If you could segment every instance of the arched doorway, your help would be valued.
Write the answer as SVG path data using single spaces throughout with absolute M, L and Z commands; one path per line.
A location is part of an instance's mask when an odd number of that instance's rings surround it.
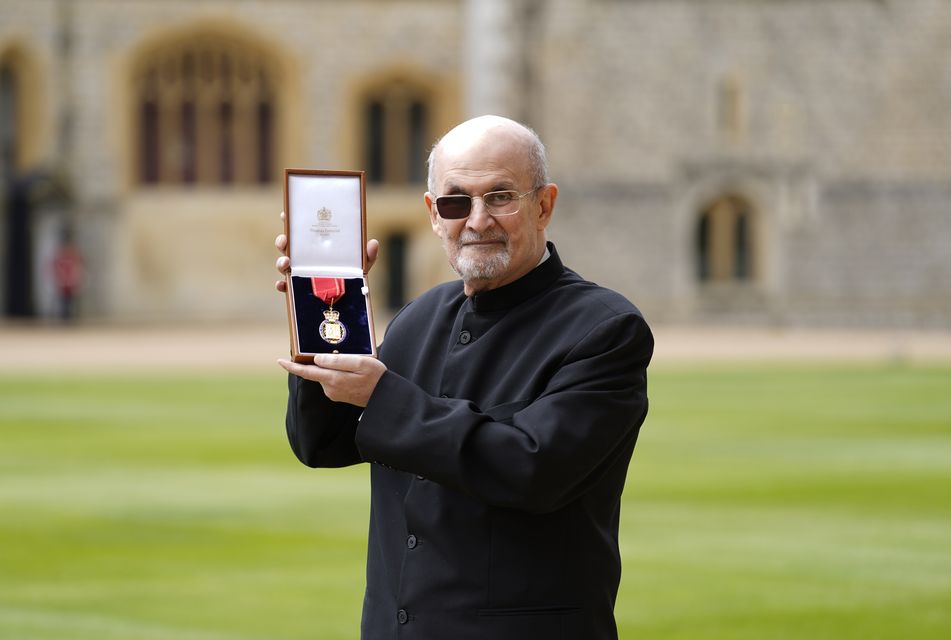
M 754 282 L 759 278 L 757 235 L 758 216 L 749 201 L 741 196 L 731 194 L 716 198 L 701 210 L 696 223 L 694 249 L 696 279 L 702 285 L 720 283 L 735 283 Z
M 13 56 L 0 58 L 0 184 L 2 224 L 0 224 L 0 239 L 3 279 L 0 290 L 2 294 L 3 314 L 11 316 L 29 316 L 33 314 L 32 288 L 32 261 L 28 188 L 19 170 L 21 122 L 21 94 L 18 73 Z

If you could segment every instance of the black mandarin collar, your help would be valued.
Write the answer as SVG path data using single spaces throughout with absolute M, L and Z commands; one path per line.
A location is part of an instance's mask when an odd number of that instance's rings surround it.
M 503 310 L 513 307 L 550 287 L 564 273 L 564 267 L 552 242 L 546 242 L 550 257 L 524 276 L 517 280 L 504 286 L 481 293 L 476 293 L 470 299 L 473 312 L 490 312 Z

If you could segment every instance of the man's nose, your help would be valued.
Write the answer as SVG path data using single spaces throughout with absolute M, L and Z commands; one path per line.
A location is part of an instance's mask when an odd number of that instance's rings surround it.
M 471 211 L 468 217 L 466 227 L 480 233 L 494 225 L 495 221 L 494 217 L 490 215 L 489 211 L 481 197 L 472 199 Z

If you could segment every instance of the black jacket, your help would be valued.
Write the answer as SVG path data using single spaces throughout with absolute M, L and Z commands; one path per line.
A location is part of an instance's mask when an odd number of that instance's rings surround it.
M 438 286 L 405 307 L 391 323 L 379 356 L 388 368 L 364 409 L 327 400 L 319 385 L 291 376 L 286 426 L 293 451 L 308 466 L 335 467 L 371 461 L 371 515 L 362 637 L 368 640 L 407 638 L 442 640 L 616 639 L 613 610 L 621 573 L 617 540 L 621 491 L 638 432 L 647 412 L 646 375 L 654 340 L 640 312 L 620 295 L 586 281 L 563 266 L 552 244 L 550 258 L 523 278 L 506 286 L 467 299 L 459 281 Z

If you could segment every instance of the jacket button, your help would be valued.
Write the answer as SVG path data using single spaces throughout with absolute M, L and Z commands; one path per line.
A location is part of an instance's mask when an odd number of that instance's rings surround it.
M 415 535 L 409 535 L 407 539 L 407 547 L 410 549 L 414 549 L 417 545 L 417 539 Z
M 471 340 L 471 336 L 470 331 L 464 330 L 460 333 L 459 342 L 462 344 L 468 344 Z
M 397 614 L 397 619 L 399 624 L 406 624 L 408 620 L 408 614 L 404 609 L 400 609 Z

